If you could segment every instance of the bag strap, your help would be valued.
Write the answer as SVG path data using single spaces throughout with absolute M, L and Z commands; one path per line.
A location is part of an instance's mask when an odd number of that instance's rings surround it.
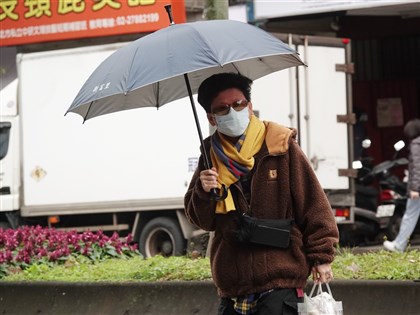
M 314 281 L 314 284 L 310 292 L 310 293 L 309 297 L 313 297 L 313 293 L 314 293 L 316 287 L 318 288 L 317 293 L 317 295 L 319 295 L 323 292 L 322 288 L 322 284 L 320 283 L 315 283 Z M 328 292 L 331 297 L 333 298 L 333 296 L 330 287 L 328 283 L 325 283 Z

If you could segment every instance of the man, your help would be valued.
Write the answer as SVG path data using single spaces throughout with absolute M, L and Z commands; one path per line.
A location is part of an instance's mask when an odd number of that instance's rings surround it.
M 263 122 L 253 115 L 251 97 L 251 80 L 241 75 L 232 73 L 222 73 L 210 77 L 201 84 L 198 91 L 198 101 L 206 111 L 209 123 L 217 128 L 216 132 L 204 141 L 205 149 L 209 153 L 213 167 L 205 170 L 202 156 L 185 197 L 185 212 L 190 221 L 201 229 L 215 232 L 210 254 L 213 279 L 222 298 L 218 314 L 256 314 L 263 315 L 286 314 L 297 314 L 297 303 L 302 300 L 302 291 L 311 272 L 314 279 L 323 283 L 332 280 L 333 276 L 330 263 L 334 260 L 335 245 L 338 241 L 338 232 L 334 217 L 326 196 L 305 156 L 296 142 L 296 131 L 271 122 Z M 290 245 L 286 248 L 282 248 L 239 242 L 237 236 L 239 217 L 244 214 L 263 219 L 294 219 L 290 232 Z M 219 201 L 212 197 L 211 190 L 215 188 L 220 189 L 223 185 L 227 186 L 227 198 Z

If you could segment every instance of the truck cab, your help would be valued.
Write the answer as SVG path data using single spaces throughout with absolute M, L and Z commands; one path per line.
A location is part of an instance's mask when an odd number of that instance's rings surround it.
M 20 182 L 19 147 L 19 131 L 20 127 L 18 115 L 17 98 L 17 92 L 18 80 L 15 79 L 4 87 L 0 92 L 0 180 L 0 227 L 9 227 L 16 224 L 16 220 L 10 220 L 10 213 L 19 209 L 20 202 L 19 198 Z

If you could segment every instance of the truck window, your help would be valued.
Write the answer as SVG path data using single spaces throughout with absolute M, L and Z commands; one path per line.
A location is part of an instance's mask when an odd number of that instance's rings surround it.
M 9 142 L 10 132 L 11 127 L 11 123 L 9 122 L 0 122 L 0 160 L 1 160 L 7 155 Z

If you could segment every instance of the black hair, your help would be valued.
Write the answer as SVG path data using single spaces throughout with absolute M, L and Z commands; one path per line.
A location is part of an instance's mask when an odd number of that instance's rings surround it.
M 409 121 L 408 121 L 404 127 L 404 133 L 406 137 L 410 140 L 411 140 L 420 136 L 420 119 L 413 119 Z
M 200 86 L 198 90 L 198 101 L 208 114 L 211 112 L 211 104 L 215 97 L 221 92 L 228 89 L 233 88 L 237 88 L 244 94 L 245 98 L 249 101 L 251 100 L 251 86 L 253 82 L 252 80 L 240 74 L 234 73 L 220 73 L 211 76 L 203 81 Z

